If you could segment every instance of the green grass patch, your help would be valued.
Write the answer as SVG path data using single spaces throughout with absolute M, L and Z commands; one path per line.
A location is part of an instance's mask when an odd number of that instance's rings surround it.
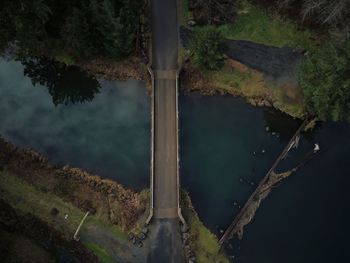
M 183 12 L 182 17 L 183 17 L 182 22 L 183 25 L 186 26 L 188 21 L 193 20 L 193 15 L 192 11 L 189 10 L 189 0 L 184 0 L 181 2 L 182 10 L 182 14 Z
M 190 234 L 191 248 L 194 253 L 196 257 L 196 262 L 201 263 L 229 263 L 229 260 L 219 251 L 220 247 L 219 248 L 218 238 L 208 230 L 200 220 L 197 214 L 194 210 L 191 203 L 189 196 L 185 191 L 181 191 L 182 199 L 181 197 L 182 202 L 183 214 L 188 225 L 190 230 Z
M 74 64 L 75 62 L 72 56 L 62 50 L 58 49 L 56 49 L 52 51 L 51 57 L 55 60 L 65 64 L 65 65 L 69 66 Z
M 115 262 L 111 256 L 108 253 L 105 249 L 94 243 L 85 243 L 86 246 L 98 257 L 101 262 L 106 263 L 115 263 Z
M 248 99 L 260 98 L 265 99 L 270 98 L 273 102 L 273 106 L 278 109 L 294 117 L 303 117 L 305 112 L 301 88 L 297 86 L 287 85 L 283 85 L 279 86 L 275 84 L 266 82 L 262 73 L 252 69 L 238 62 L 227 60 L 224 67 L 220 70 L 216 71 L 209 71 L 205 74 L 215 83 L 216 88 L 224 91 L 230 94 L 242 96 Z
M 315 46 L 312 40 L 311 41 L 312 33 L 308 30 L 299 30 L 297 25 L 295 23 L 277 18 L 271 18 L 261 9 L 252 5 L 246 1 L 242 1 L 240 5 L 238 17 L 235 23 L 223 25 L 218 28 L 226 38 L 237 40 L 245 40 L 267 45 L 279 47 L 288 46 L 298 48 L 303 48 L 309 50 Z
M 3 199 L 13 207 L 26 213 L 32 214 L 45 222 L 46 222 L 68 237 L 73 235 L 75 227 L 77 226 L 84 215 L 82 211 L 75 207 L 71 204 L 66 202 L 54 195 L 49 193 L 45 193 L 37 189 L 20 179 L 5 172 L 0 172 L 0 180 L 1 198 Z M 55 216 L 51 216 L 51 210 L 56 207 L 59 210 L 59 214 Z M 64 217 L 67 213 L 69 219 L 65 220 Z
M 65 201 L 53 194 L 41 191 L 26 182 L 7 172 L 0 172 L 0 198 L 4 199 L 9 204 L 14 208 L 33 215 L 52 226 L 57 230 L 64 234 L 68 239 L 72 238 L 75 231 L 85 213 L 85 212 L 74 206 L 70 203 Z M 117 237 L 126 240 L 128 235 L 118 226 L 110 224 L 105 217 L 97 217 L 93 215 L 89 215 L 84 224 L 81 231 L 90 227 L 98 227 L 107 229 Z M 60 211 L 56 216 L 51 215 L 51 209 L 56 208 Z M 66 221 L 64 218 L 67 213 L 68 217 Z
M 217 237 L 212 234 L 204 225 L 195 214 L 189 220 L 191 232 L 195 235 L 195 240 L 192 244 L 194 245 L 193 249 L 194 249 L 197 260 L 198 263 L 210 263 L 214 262 L 219 263 L 228 263 L 229 261 L 223 254 L 219 253 L 219 246 Z

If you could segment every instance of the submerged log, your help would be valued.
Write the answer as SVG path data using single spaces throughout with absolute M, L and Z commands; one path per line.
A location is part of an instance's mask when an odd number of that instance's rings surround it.
M 241 239 L 243 235 L 243 231 L 245 226 L 250 223 L 254 216 L 257 210 L 260 205 L 261 201 L 265 199 L 271 191 L 274 186 L 281 181 L 289 176 L 294 172 L 309 159 L 310 153 L 307 157 L 303 162 L 293 169 L 290 170 L 283 173 L 278 174 L 274 172 L 280 161 L 284 159 L 291 147 L 290 146 L 294 144 L 297 137 L 303 131 L 304 127 L 308 124 L 308 120 L 305 120 L 298 129 L 272 166 L 263 179 L 262 179 L 257 187 L 233 221 L 224 233 L 219 242 L 221 249 L 224 242 L 236 235 Z

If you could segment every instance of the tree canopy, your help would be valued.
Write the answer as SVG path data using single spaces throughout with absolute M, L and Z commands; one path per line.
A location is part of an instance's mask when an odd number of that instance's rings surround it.
M 335 29 L 346 32 L 350 32 L 350 26 L 349 28 L 350 18 L 350 0 L 281 0 L 249 0 L 255 3 L 277 10 L 279 14 L 286 14 L 294 18 L 297 18 L 300 22 L 318 27 L 323 29 L 328 28 Z
M 15 42 L 22 52 L 36 54 L 41 53 L 48 54 L 46 53 L 62 52 L 76 58 L 102 56 L 110 56 L 117 59 L 125 57 L 131 54 L 135 49 L 137 27 L 140 16 L 140 11 L 145 1 L 133 0 L 63 0 L 59 1 L 43 0 L 3 0 L 0 12 L 0 48 L 4 48 L 8 43 Z
M 329 119 L 335 121 L 346 121 L 350 122 L 350 41 L 346 40 L 341 46 L 336 46 L 331 43 L 327 43 L 318 50 L 309 55 L 301 65 L 299 74 L 300 84 L 303 90 L 307 107 L 310 112 L 318 115 L 321 119 L 325 120 Z
M 218 70 L 223 66 L 224 62 L 224 53 L 223 37 L 221 33 L 212 26 L 208 26 L 204 27 L 195 29 L 193 37 L 190 46 L 191 50 L 193 53 L 193 61 L 196 66 L 200 69 L 205 70 Z

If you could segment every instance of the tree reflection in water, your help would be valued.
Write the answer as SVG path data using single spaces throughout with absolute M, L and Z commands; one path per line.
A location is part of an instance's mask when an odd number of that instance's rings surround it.
M 52 97 L 52 100 L 55 106 L 60 104 L 81 103 L 93 100 L 94 96 L 100 92 L 100 85 L 98 81 L 94 76 L 82 71 L 77 66 L 66 66 L 65 64 L 43 57 L 36 57 L 32 58 L 21 59 L 21 62 L 24 66 L 24 74 L 29 77 L 34 85 L 40 84 L 47 87 L 49 92 Z

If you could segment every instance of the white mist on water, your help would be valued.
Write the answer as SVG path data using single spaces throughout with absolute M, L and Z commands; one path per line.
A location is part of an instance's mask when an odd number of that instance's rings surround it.
M 48 155 L 53 162 L 60 164 L 68 164 L 92 171 L 104 177 L 109 177 L 120 181 L 126 184 L 137 188 L 146 186 L 148 182 L 150 133 L 150 101 L 143 82 L 135 80 L 129 80 L 125 82 L 119 82 L 103 80 L 99 80 L 101 91 L 97 93 L 92 101 L 65 105 L 61 104 L 55 106 L 46 86 L 34 86 L 29 78 L 23 75 L 23 65 L 19 62 L 0 60 L 0 134 L 6 139 L 21 147 L 30 147 Z M 67 85 L 80 85 L 85 81 L 76 81 L 76 83 L 67 83 Z

